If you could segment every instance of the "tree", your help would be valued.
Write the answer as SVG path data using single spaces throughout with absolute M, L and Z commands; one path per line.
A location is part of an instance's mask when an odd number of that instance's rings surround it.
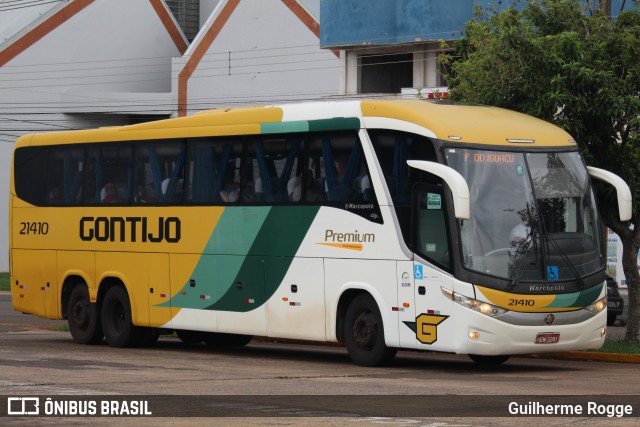
M 640 4 L 634 0 L 636 9 L 621 12 L 614 19 L 601 10 L 590 10 L 583 0 L 539 0 L 519 9 L 517 3 L 502 11 L 484 11 L 477 8 L 473 19 L 467 23 L 463 36 L 456 44 L 456 54 L 444 56 L 442 60 L 451 71 L 445 76 L 452 99 L 492 105 L 512 109 L 553 122 L 572 134 L 588 164 L 618 173 L 629 185 L 633 196 L 633 219 L 625 224 L 618 220 L 616 199 L 612 188 L 595 183 L 603 222 L 620 236 L 623 246 L 623 270 L 627 281 L 629 296 L 629 320 L 625 340 L 640 341 L 640 276 L 638 272 L 637 257 L 640 241 L 640 11 Z

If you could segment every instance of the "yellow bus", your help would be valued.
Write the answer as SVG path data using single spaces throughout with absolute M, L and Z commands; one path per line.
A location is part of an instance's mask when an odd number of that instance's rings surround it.
M 389 363 L 400 348 L 469 354 L 476 363 L 501 363 L 514 354 L 598 348 L 606 335 L 605 242 L 590 182 L 590 175 L 616 186 L 621 220 L 631 217 L 630 190 L 620 178 L 606 171 L 586 167 L 571 136 L 551 124 L 509 110 L 439 101 L 401 100 L 357 100 L 211 110 L 187 117 L 128 126 L 21 136 L 16 144 L 12 167 L 10 206 L 10 252 L 12 304 L 16 310 L 53 319 L 67 319 L 73 340 L 84 345 L 105 342 L 114 347 L 151 346 L 161 333 L 175 331 L 184 342 L 214 345 L 243 345 L 256 336 L 344 343 L 353 362 L 367 366 Z

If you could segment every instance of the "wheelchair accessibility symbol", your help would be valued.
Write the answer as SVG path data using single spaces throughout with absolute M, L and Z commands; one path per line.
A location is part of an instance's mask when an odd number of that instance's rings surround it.
M 550 281 L 555 281 L 559 280 L 559 271 L 557 266 L 548 266 L 546 267 L 547 273 L 547 279 Z
M 421 265 L 415 265 L 414 268 L 414 279 L 417 280 L 422 280 L 424 277 L 423 270 L 423 266 Z

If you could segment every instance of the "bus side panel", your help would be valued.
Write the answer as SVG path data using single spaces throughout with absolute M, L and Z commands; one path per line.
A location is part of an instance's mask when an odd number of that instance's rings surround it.
M 399 347 L 398 324 L 398 298 L 396 279 L 396 261 L 390 260 L 331 259 L 325 259 L 325 298 L 327 309 L 327 340 L 336 342 L 336 321 L 338 301 L 341 295 L 349 289 L 360 289 L 372 295 L 377 304 L 383 320 L 386 344 L 390 347 Z
M 399 316 L 398 329 L 400 346 L 406 348 L 415 348 L 417 345 L 416 332 L 406 325 L 412 325 L 416 320 L 416 312 L 417 308 L 415 303 L 414 286 L 414 265 L 413 261 L 398 261 L 396 274 L 398 286 L 397 288 L 398 296 L 398 305 Z M 410 304 L 405 308 L 404 303 Z
M 169 302 L 171 298 L 169 260 L 169 255 L 164 253 L 152 253 L 146 255 L 147 259 L 147 271 L 149 290 L 148 300 L 149 308 L 149 326 L 154 327 L 161 327 L 170 322 L 172 315 L 171 309 Z
M 212 308 L 218 310 L 218 331 L 224 333 L 234 333 L 254 335 L 266 335 L 266 311 L 264 302 L 265 296 L 264 258 L 256 256 L 250 256 L 244 257 L 234 256 L 216 255 L 216 262 L 220 267 L 233 264 L 236 259 L 242 259 L 242 267 L 238 272 L 233 283 L 223 284 L 227 289 L 223 297 L 217 300 Z
M 57 293 L 56 252 L 49 250 L 31 250 L 13 249 L 11 254 L 13 267 L 12 276 L 12 300 L 14 309 L 22 312 L 55 319 L 60 319 L 59 300 Z
M 61 285 L 70 276 L 78 276 L 82 278 L 87 286 L 91 297 L 97 298 L 97 288 L 95 280 L 95 253 L 92 251 L 57 251 L 57 266 Z M 57 300 L 61 301 L 60 295 Z M 63 290 L 60 287 L 60 292 Z
M 282 277 L 279 270 L 288 267 L 287 273 L 274 294 L 266 303 L 267 332 L 268 336 L 272 337 L 326 341 L 324 287 L 324 273 L 323 258 L 295 258 L 289 267 L 290 260 L 286 258 L 266 257 L 265 262 L 265 279 L 268 284 L 275 278 Z
M 416 327 L 417 349 L 448 352 L 454 351 L 455 333 L 455 322 L 460 320 L 453 316 L 454 308 L 454 303 L 442 293 L 442 288 L 453 290 L 452 279 L 449 275 L 416 260 L 414 264 L 416 316 Z
M 114 252 L 96 252 L 95 256 L 96 260 L 96 276 L 100 287 L 104 285 L 104 279 L 116 278 L 122 281 L 125 286 L 130 299 L 132 320 L 133 324 L 139 326 L 149 326 L 149 282 L 147 273 L 150 268 L 148 254 L 142 253 Z
M 211 332 L 217 332 L 218 328 L 217 321 L 217 312 L 207 309 L 212 303 L 213 293 L 215 289 L 212 285 L 213 279 L 220 276 L 215 269 L 214 256 L 193 254 L 169 254 L 170 270 L 171 301 L 163 302 L 163 306 L 170 307 L 171 313 L 171 321 L 165 324 L 165 327 L 189 330 L 197 330 Z

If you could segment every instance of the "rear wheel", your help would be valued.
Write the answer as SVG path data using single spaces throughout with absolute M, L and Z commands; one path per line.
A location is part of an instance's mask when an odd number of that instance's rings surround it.
M 185 344 L 191 345 L 200 344 L 204 341 L 204 333 L 198 331 L 182 330 L 176 330 L 175 332 L 180 340 Z
M 97 344 L 102 341 L 103 335 L 97 305 L 90 302 L 89 293 L 86 285 L 83 283 L 76 286 L 71 292 L 67 308 L 67 314 L 69 330 L 75 342 L 82 344 Z
M 204 338 L 205 344 L 212 347 L 239 347 L 247 345 L 251 341 L 253 337 L 249 335 L 231 334 L 223 333 L 207 333 Z
M 503 363 L 507 361 L 511 356 L 496 356 L 474 355 L 468 355 L 475 363 L 483 365 L 498 365 Z
M 609 314 L 608 312 L 607 317 L 607 325 L 609 326 L 613 326 L 617 318 L 617 315 L 615 314 Z
M 395 356 L 397 350 L 387 347 L 385 343 L 383 323 L 380 312 L 374 299 L 369 294 L 360 294 L 350 304 L 346 312 L 344 327 L 344 333 L 345 343 L 350 357 L 354 363 L 363 366 L 379 366 L 389 364 Z
M 127 293 L 123 287 L 119 286 L 113 286 L 107 291 L 102 304 L 101 316 L 104 335 L 110 346 L 119 348 L 139 346 L 142 343 L 144 332 L 143 328 L 134 326 L 132 322 L 131 309 L 129 298 Z

